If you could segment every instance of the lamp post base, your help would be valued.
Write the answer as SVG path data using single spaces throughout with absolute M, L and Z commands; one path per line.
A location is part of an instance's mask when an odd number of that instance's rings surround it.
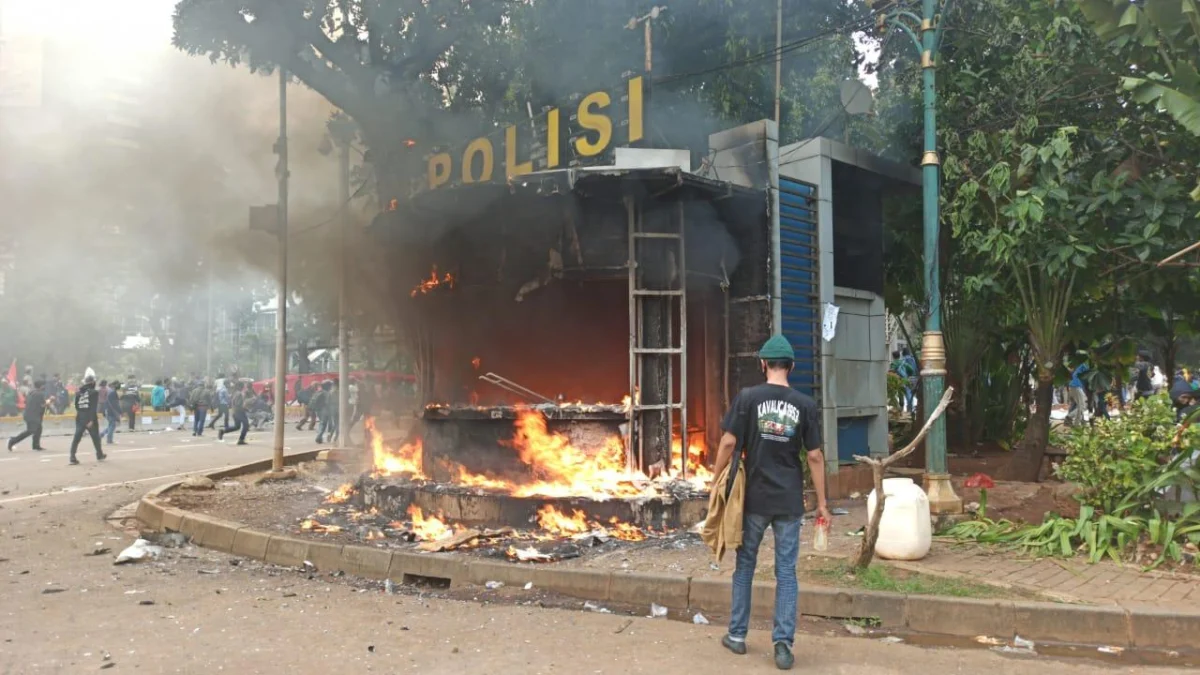
M 956 495 L 951 483 L 949 474 L 936 474 L 926 473 L 923 478 L 923 485 L 929 500 L 931 514 L 935 516 L 942 515 L 959 514 L 963 513 L 963 504 L 961 498 Z

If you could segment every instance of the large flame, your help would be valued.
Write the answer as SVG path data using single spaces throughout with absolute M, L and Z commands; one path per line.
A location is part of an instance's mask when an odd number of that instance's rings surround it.
M 411 530 L 416 537 L 423 541 L 435 541 L 453 534 L 453 530 L 441 519 L 433 515 L 426 516 L 418 506 L 411 504 L 407 512 L 412 522 Z
M 422 479 L 426 477 L 423 470 L 423 446 L 420 439 L 402 446 L 398 449 L 393 451 L 385 447 L 382 435 L 377 430 L 373 418 L 369 417 L 364 420 L 364 426 L 372 449 L 374 473 L 381 476 L 388 476 L 402 474 L 410 474 L 413 479 Z
M 547 504 L 541 507 L 537 514 L 537 523 L 541 529 L 556 535 L 571 535 L 584 533 L 593 530 L 587 521 L 586 515 L 581 510 L 574 510 L 570 517 L 552 505 Z

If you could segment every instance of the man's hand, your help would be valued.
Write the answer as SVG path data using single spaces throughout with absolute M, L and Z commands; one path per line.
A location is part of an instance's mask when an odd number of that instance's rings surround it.
M 819 518 L 824 518 L 825 522 L 830 523 L 832 522 L 832 517 L 828 509 L 827 504 L 822 502 L 818 506 L 817 512 Z

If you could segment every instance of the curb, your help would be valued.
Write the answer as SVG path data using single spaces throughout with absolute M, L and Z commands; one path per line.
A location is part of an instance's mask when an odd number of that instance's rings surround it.
M 407 583 L 419 580 L 434 581 L 452 587 L 498 580 L 512 587 L 531 583 L 537 588 L 582 599 L 643 606 L 652 602 L 677 610 L 729 613 L 731 580 L 670 575 L 547 567 L 468 559 L 458 555 L 394 551 L 370 546 L 333 544 L 257 531 L 242 524 L 159 504 L 158 497 L 180 484 L 175 481 L 152 490 L 139 501 L 135 517 L 149 529 L 179 531 L 203 547 L 284 566 L 300 566 L 307 560 L 323 571 L 340 571 L 365 578 Z M 1009 640 L 1018 635 L 1039 642 L 1110 645 L 1125 648 L 1192 650 L 1200 625 L 1200 613 L 1183 613 L 1105 605 L 1093 606 L 1021 601 L 987 600 L 803 586 L 799 594 L 800 614 L 835 619 L 870 619 L 882 628 L 953 637 L 991 636 Z M 771 618 L 775 584 L 757 581 L 753 588 L 753 617 Z M 208 474 L 214 480 L 270 469 L 270 459 Z M 315 458 L 319 450 L 287 456 L 288 465 Z

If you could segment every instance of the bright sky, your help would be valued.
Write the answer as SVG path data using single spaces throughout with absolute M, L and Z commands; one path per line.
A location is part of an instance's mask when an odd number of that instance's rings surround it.
M 105 39 L 118 51 L 143 51 L 168 47 L 172 32 L 171 20 L 174 4 L 174 0 L 0 0 L 0 28 L 5 34 L 55 36 L 72 38 L 87 37 Z

